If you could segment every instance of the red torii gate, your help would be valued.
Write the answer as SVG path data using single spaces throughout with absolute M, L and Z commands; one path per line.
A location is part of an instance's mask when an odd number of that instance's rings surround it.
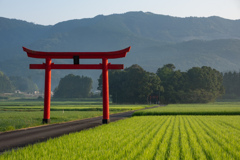
M 44 110 L 43 123 L 49 123 L 50 121 L 50 112 L 51 90 L 51 69 L 102 69 L 102 76 L 103 86 L 102 90 L 103 94 L 103 118 L 102 123 L 105 124 L 109 123 L 109 90 L 108 73 L 108 69 L 122 69 L 124 68 L 123 64 L 114 64 L 108 63 L 108 59 L 112 59 L 121 58 L 125 57 L 128 51 L 129 52 L 131 48 L 131 47 L 126 48 L 122 50 L 110 52 L 50 52 L 34 51 L 23 47 L 23 51 L 27 52 L 28 57 L 35 58 L 45 59 L 47 63 L 39 64 L 30 64 L 30 69 L 45 69 L 45 82 L 44 105 Z M 79 59 L 102 59 L 102 64 L 79 64 Z M 52 59 L 73 59 L 74 63 L 75 64 L 56 64 L 52 63 Z

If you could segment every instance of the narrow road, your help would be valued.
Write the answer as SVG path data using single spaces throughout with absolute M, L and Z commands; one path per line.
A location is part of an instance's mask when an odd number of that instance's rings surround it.
M 36 127 L 23 129 L 7 132 L 0 133 L 0 153 L 5 151 L 8 150 L 20 147 L 23 147 L 29 144 L 33 144 L 39 142 L 45 141 L 51 138 L 62 136 L 62 135 L 80 131 L 86 129 L 92 128 L 97 126 L 102 125 L 102 116 L 91 118 L 86 119 L 63 123 L 57 124 L 44 125 Z M 110 115 L 110 122 L 112 122 L 129 117 L 131 117 L 134 112 L 135 111 L 129 111 L 127 112 L 119 113 Z M 153 108 L 153 107 L 150 107 L 146 109 Z M 160 106 L 156 106 L 154 107 L 159 107 Z

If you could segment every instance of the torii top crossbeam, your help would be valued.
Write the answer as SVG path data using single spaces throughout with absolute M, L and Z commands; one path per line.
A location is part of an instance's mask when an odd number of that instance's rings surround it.
M 102 89 L 103 93 L 103 119 L 102 123 L 108 123 L 109 121 L 109 90 L 108 73 L 108 69 L 123 69 L 123 65 L 121 64 L 112 64 L 108 63 L 108 59 L 112 59 L 121 58 L 125 57 L 128 51 L 129 52 L 131 48 L 131 47 L 126 48 L 122 50 L 115 51 L 109 52 L 50 52 L 34 51 L 23 47 L 23 51 L 27 52 L 28 57 L 35 58 L 45 59 L 47 63 L 39 64 L 30 64 L 30 69 L 45 69 L 45 82 L 44 105 L 44 110 L 43 123 L 49 123 L 50 121 L 50 110 L 51 88 L 51 69 L 102 69 L 102 73 L 103 87 Z M 102 64 L 79 64 L 79 59 L 102 59 Z M 52 63 L 52 59 L 72 59 L 74 60 L 74 64 L 56 64 Z
M 61 59 L 73 59 L 74 56 L 79 56 L 80 59 L 100 59 L 104 58 L 111 59 L 122 58 L 126 56 L 127 52 L 129 52 L 131 48 L 131 47 L 126 48 L 122 50 L 109 52 L 49 52 L 35 51 L 28 49 L 24 47 L 23 46 L 23 50 L 28 53 L 28 57 L 35 58 L 42 58 Z

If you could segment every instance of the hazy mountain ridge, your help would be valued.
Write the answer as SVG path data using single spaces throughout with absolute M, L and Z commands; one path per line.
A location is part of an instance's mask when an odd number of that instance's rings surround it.
M 67 32 L 71 30 L 75 29 L 79 27 L 84 27 L 88 28 L 91 27 L 100 29 L 103 28 L 107 29 L 111 31 L 114 30 L 120 32 L 131 33 L 137 36 L 160 41 L 169 42 L 177 42 L 195 39 L 211 40 L 216 39 L 240 39 L 240 32 L 235 32 L 239 30 L 240 24 L 240 20 L 229 20 L 218 17 L 198 18 L 194 17 L 182 18 L 153 14 L 154 13 L 133 12 L 129 12 L 124 14 L 115 14 L 107 16 L 100 15 L 90 19 L 72 20 L 58 23 L 51 28 L 56 32 Z
M 27 66 L 31 63 L 41 63 L 45 60 L 38 60 L 29 58 L 22 50 L 21 45 L 34 50 L 51 51 L 106 51 L 117 50 L 132 46 L 132 50 L 128 54 L 126 58 L 115 60 L 110 60 L 110 63 L 122 63 L 127 67 L 133 64 L 138 64 L 148 71 L 156 72 L 157 68 L 161 67 L 165 64 L 172 63 L 179 69 L 186 70 L 194 66 L 201 66 L 205 65 L 213 67 L 221 71 L 239 70 L 240 66 L 238 61 L 240 53 L 240 20 L 229 20 L 218 17 L 198 18 L 194 17 L 182 18 L 139 12 L 130 12 L 123 14 L 117 14 L 106 16 L 100 15 L 93 18 L 76 20 L 65 21 L 52 26 L 46 26 L 38 25 L 19 20 L 0 18 L 0 70 L 9 75 L 22 75 L 31 76 L 39 84 L 43 85 L 43 80 L 44 76 L 43 71 L 35 70 L 29 70 Z M 92 77 L 96 85 L 96 80 L 101 72 L 99 71 L 85 71 L 87 70 L 69 71 L 57 70 L 53 72 L 53 90 L 61 77 L 68 73 L 82 74 Z M 61 61 L 61 63 L 72 63 L 72 61 L 54 60 L 55 64 Z M 88 60 L 80 60 L 80 63 L 88 63 Z M 91 63 L 101 63 L 98 61 L 91 61 Z
M 222 72 L 235 70 L 239 70 L 240 66 L 239 64 L 240 54 L 240 40 L 228 39 L 221 40 L 211 40 L 213 41 L 195 40 L 171 44 L 162 45 L 162 46 L 149 47 L 137 52 L 141 58 L 138 62 L 138 64 L 142 64 L 143 68 L 148 68 L 148 70 L 155 72 L 154 68 L 168 63 L 172 63 L 178 68 L 176 69 L 186 70 L 190 68 L 190 66 L 194 66 L 198 67 L 205 66 L 210 66 Z M 150 62 L 151 57 L 151 63 L 149 64 L 144 60 L 149 59 Z M 145 54 L 148 52 L 150 54 Z

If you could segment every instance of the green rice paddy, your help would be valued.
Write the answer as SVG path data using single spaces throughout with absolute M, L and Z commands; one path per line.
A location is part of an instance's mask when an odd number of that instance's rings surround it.
M 18 129 L 36 126 L 42 125 L 43 113 L 43 101 L 24 101 L 0 101 L 0 132 L 8 131 Z M 58 123 L 76 120 L 94 117 L 98 116 L 102 116 L 102 102 L 100 101 L 53 101 L 51 104 L 51 123 Z M 110 114 L 116 113 L 133 110 L 142 109 L 146 107 L 153 106 L 151 105 L 114 105 L 110 104 Z
M 156 108 L 138 111 L 137 110 L 134 114 L 134 116 L 155 115 L 240 115 L 240 103 L 238 102 L 232 102 L 228 103 L 220 102 L 222 103 L 203 104 L 173 104 Z
M 135 117 L 101 126 L 91 129 L 53 139 L 43 143 L 40 143 L 9 152 L 3 153 L 0 157 L 0 159 L 85 159 L 162 159 L 218 159 L 240 159 L 240 116 L 143 116 L 139 117 Z
M 57 138 L 51 139 L 46 142 L 39 143 L 15 150 L 5 152 L 0 155 L 0 159 L 89 159 L 114 159 L 118 160 L 127 159 L 184 159 L 191 160 L 202 159 L 213 160 L 211 159 L 223 160 L 240 159 L 240 102 L 232 102 L 228 103 L 220 102 L 221 103 L 201 104 L 181 104 L 162 106 L 156 108 L 136 111 L 134 117 L 104 125 L 91 129 L 67 135 Z M 18 126 L 24 127 L 22 124 L 32 126 L 33 118 L 37 125 L 41 124 L 42 114 L 42 108 L 38 103 L 28 106 L 23 104 L 19 105 L 0 105 L 0 117 L 6 117 L 7 121 L 0 121 L 2 125 L 9 122 L 8 127 L 14 124 L 13 129 L 17 128 L 18 123 L 16 120 L 24 122 Z M 69 121 L 69 117 L 73 117 L 72 120 L 102 115 L 101 105 L 97 104 L 93 104 L 89 105 L 85 104 L 79 105 L 73 102 L 62 104 L 57 102 L 55 105 L 52 105 L 51 120 L 57 123 L 64 121 Z M 140 109 L 150 106 L 144 105 L 128 105 L 126 106 L 110 105 L 110 112 L 112 113 L 134 109 Z

